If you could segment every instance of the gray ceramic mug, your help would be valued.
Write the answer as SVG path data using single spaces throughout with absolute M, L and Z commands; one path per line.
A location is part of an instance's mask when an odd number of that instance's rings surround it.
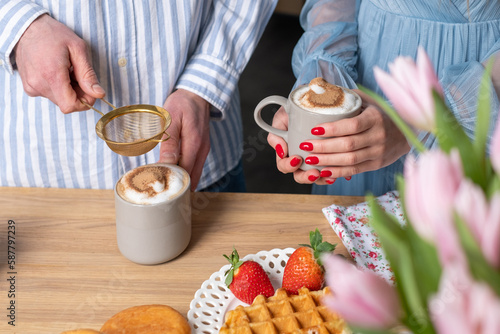
M 311 130 L 318 125 L 324 123 L 337 121 L 341 119 L 350 118 L 358 115 L 361 111 L 362 101 L 358 94 L 351 90 L 345 89 L 357 97 L 356 105 L 352 110 L 339 114 L 326 114 L 309 111 L 301 107 L 294 102 L 292 98 L 293 94 L 304 86 L 300 86 L 290 93 L 288 99 L 281 96 L 270 96 L 262 100 L 256 107 L 254 113 L 254 117 L 256 122 L 263 130 L 276 135 L 284 139 L 288 145 L 289 156 L 297 155 L 302 157 L 303 161 L 311 153 L 301 150 L 299 146 L 303 142 L 314 139 L 326 139 L 317 137 L 311 134 Z M 264 107 L 271 104 L 276 104 L 283 107 L 288 115 L 288 131 L 275 128 L 264 121 L 261 114 Z M 303 162 L 299 169 L 306 170 L 317 168 L 314 166 L 308 165 Z
M 119 180 L 115 187 L 115 201 L 116 223 L 117 242 L 119 250 L 127 259 L 139 264 L 150 265 L 163 263 L 173 259 L 182 253 L 189 244 L 191 237 L 191 203 L 190 180 L 189 174 L 179 166 L 170 164 L 152 164 L 146 166 L 162 165 L 180 171 L 183 176 L 183 187 L 179 192 L 163 202 L 152 204 L 136 204 L 126 200 L 119 194 L 118 187 Z

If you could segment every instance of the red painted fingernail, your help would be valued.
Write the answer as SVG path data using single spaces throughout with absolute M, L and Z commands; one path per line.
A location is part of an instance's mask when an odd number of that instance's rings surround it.
M 325 129 L 322 127 L 316 127 L 312 129 L 311 132 L 314 135 L 324 135 L 325 133 Z
M 299 147 L 300 149 L 306 151 L 311 151 L 313 150 L 313 146 L 311 143 L 307 142 L 304 142 L 299 145 Z
M 318 158 L 314 156 L 310 156 L 305 159 L 305 163 L 311 165 L 315 165 L 319 163 L 319 159 Z
M 348 181 L 350 181 L 352 177 L 350 176 L 344 178 Z
M 330 177 L 332 174 L 332 172 L 328 170 L 324 170 L 320 172 L 320 177 Z
M 327 179 L 325 182 L 330 185 L 334 183 L 335 183 L 336 179 Z
M 319 176 L 311 175 L 308 177 L 309 181 L 313 182 L 317 180 L 319 178 L 317 177 Z
M 276 152 L 277 155 L 282 159 L 284 156 L 284 151 L 281 145 L 279 144 L 277 144 L 275 148 Z
M 296 167 L 301 161 L 302 160 L 296 157 L 295 157 L 290 161 L 290 165 L 293 167 Z

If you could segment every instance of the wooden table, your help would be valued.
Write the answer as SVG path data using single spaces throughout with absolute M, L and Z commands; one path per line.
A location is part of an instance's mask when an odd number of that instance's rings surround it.
M 276 248 L 297 247 L 299 243 L 307 243 L 309 231 L 319 228 L 326 241 L 340 244 L 335 252 L 348 255 L 320 209 L 331 204 L 350 205 L 363 201 L 363 197 L 347 197 L 304 195 L 205 193 L 193 194 L 193 232 L 190 244 L 182 255 L 167 263 L 154 266 L 144 266 L 130 262 L 121 255 L 116 245 L 114 203 L 113 191 L 107 190 L 45 189 L 29 188 L 0 188 L 0 311 L 0 333 L 59 333 L 65 330 L 80 328 L 92 328 L 98 330 L 105 321 L 114 314 L 128 307 L 144 304 L 168 304 L 186 316 L 194 295 L 203 282 L 227 263 L 221 254 L 230 254 L 234 245 L 242 256 Z M 8 324 L 10 314 L 15 315 L 15 327 Z M 16 262 L 9 266 L 9 257 Z

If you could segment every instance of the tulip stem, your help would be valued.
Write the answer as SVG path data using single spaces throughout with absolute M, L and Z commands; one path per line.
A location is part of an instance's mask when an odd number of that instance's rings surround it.
M 363 86 L 359 86 L 359 89 L 368 95 L 375 100 L 379 107 L 383 109 L 399 129 L 405 136 L 410 144 L 420 153 L 426 151 L 426 148 L 418 138 L 414 131 L 386 101 L 374 92 Z

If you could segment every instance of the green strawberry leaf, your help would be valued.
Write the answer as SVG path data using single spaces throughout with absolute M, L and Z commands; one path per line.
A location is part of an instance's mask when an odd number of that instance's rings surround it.
M 228 286 L 232 283 L 234 272 L 233 270 L 229 270 L 226 274 L 227 275 L 225 281 L 226 286 Z
M 234 277 L 234 272 L 242 265 L 244 261 L 239 260 L 239 255 L 237 251 L 233 245 L 233 251 L 230 257 L 224 254 L 223 253 L 223 257 L 227 259 L 231 265 L 231 266 L 229 270 L 225 272 L 226 277 L 225 281 L 226 287 L 230 285 Z
M 318 229 L 317 229 L 313 232 L 312 230 L 310 233 L 310 242 L 313 249 L 314 249 L 318 246 L 317 245 L 321 244 L 322 240 L 322 236 Z
M 323 238 L 318 228 L 316 230 L 310 232 L 310 245 L 302 245 L 309 247 L 313 249 L 314 257 L 317 263 L 322 267 L 321 259 L 322 255 L 326 253 L 330 253 L 334 251 L 336 247 L 336 244 L 334 245 L 328 242 L 323 242 Z

